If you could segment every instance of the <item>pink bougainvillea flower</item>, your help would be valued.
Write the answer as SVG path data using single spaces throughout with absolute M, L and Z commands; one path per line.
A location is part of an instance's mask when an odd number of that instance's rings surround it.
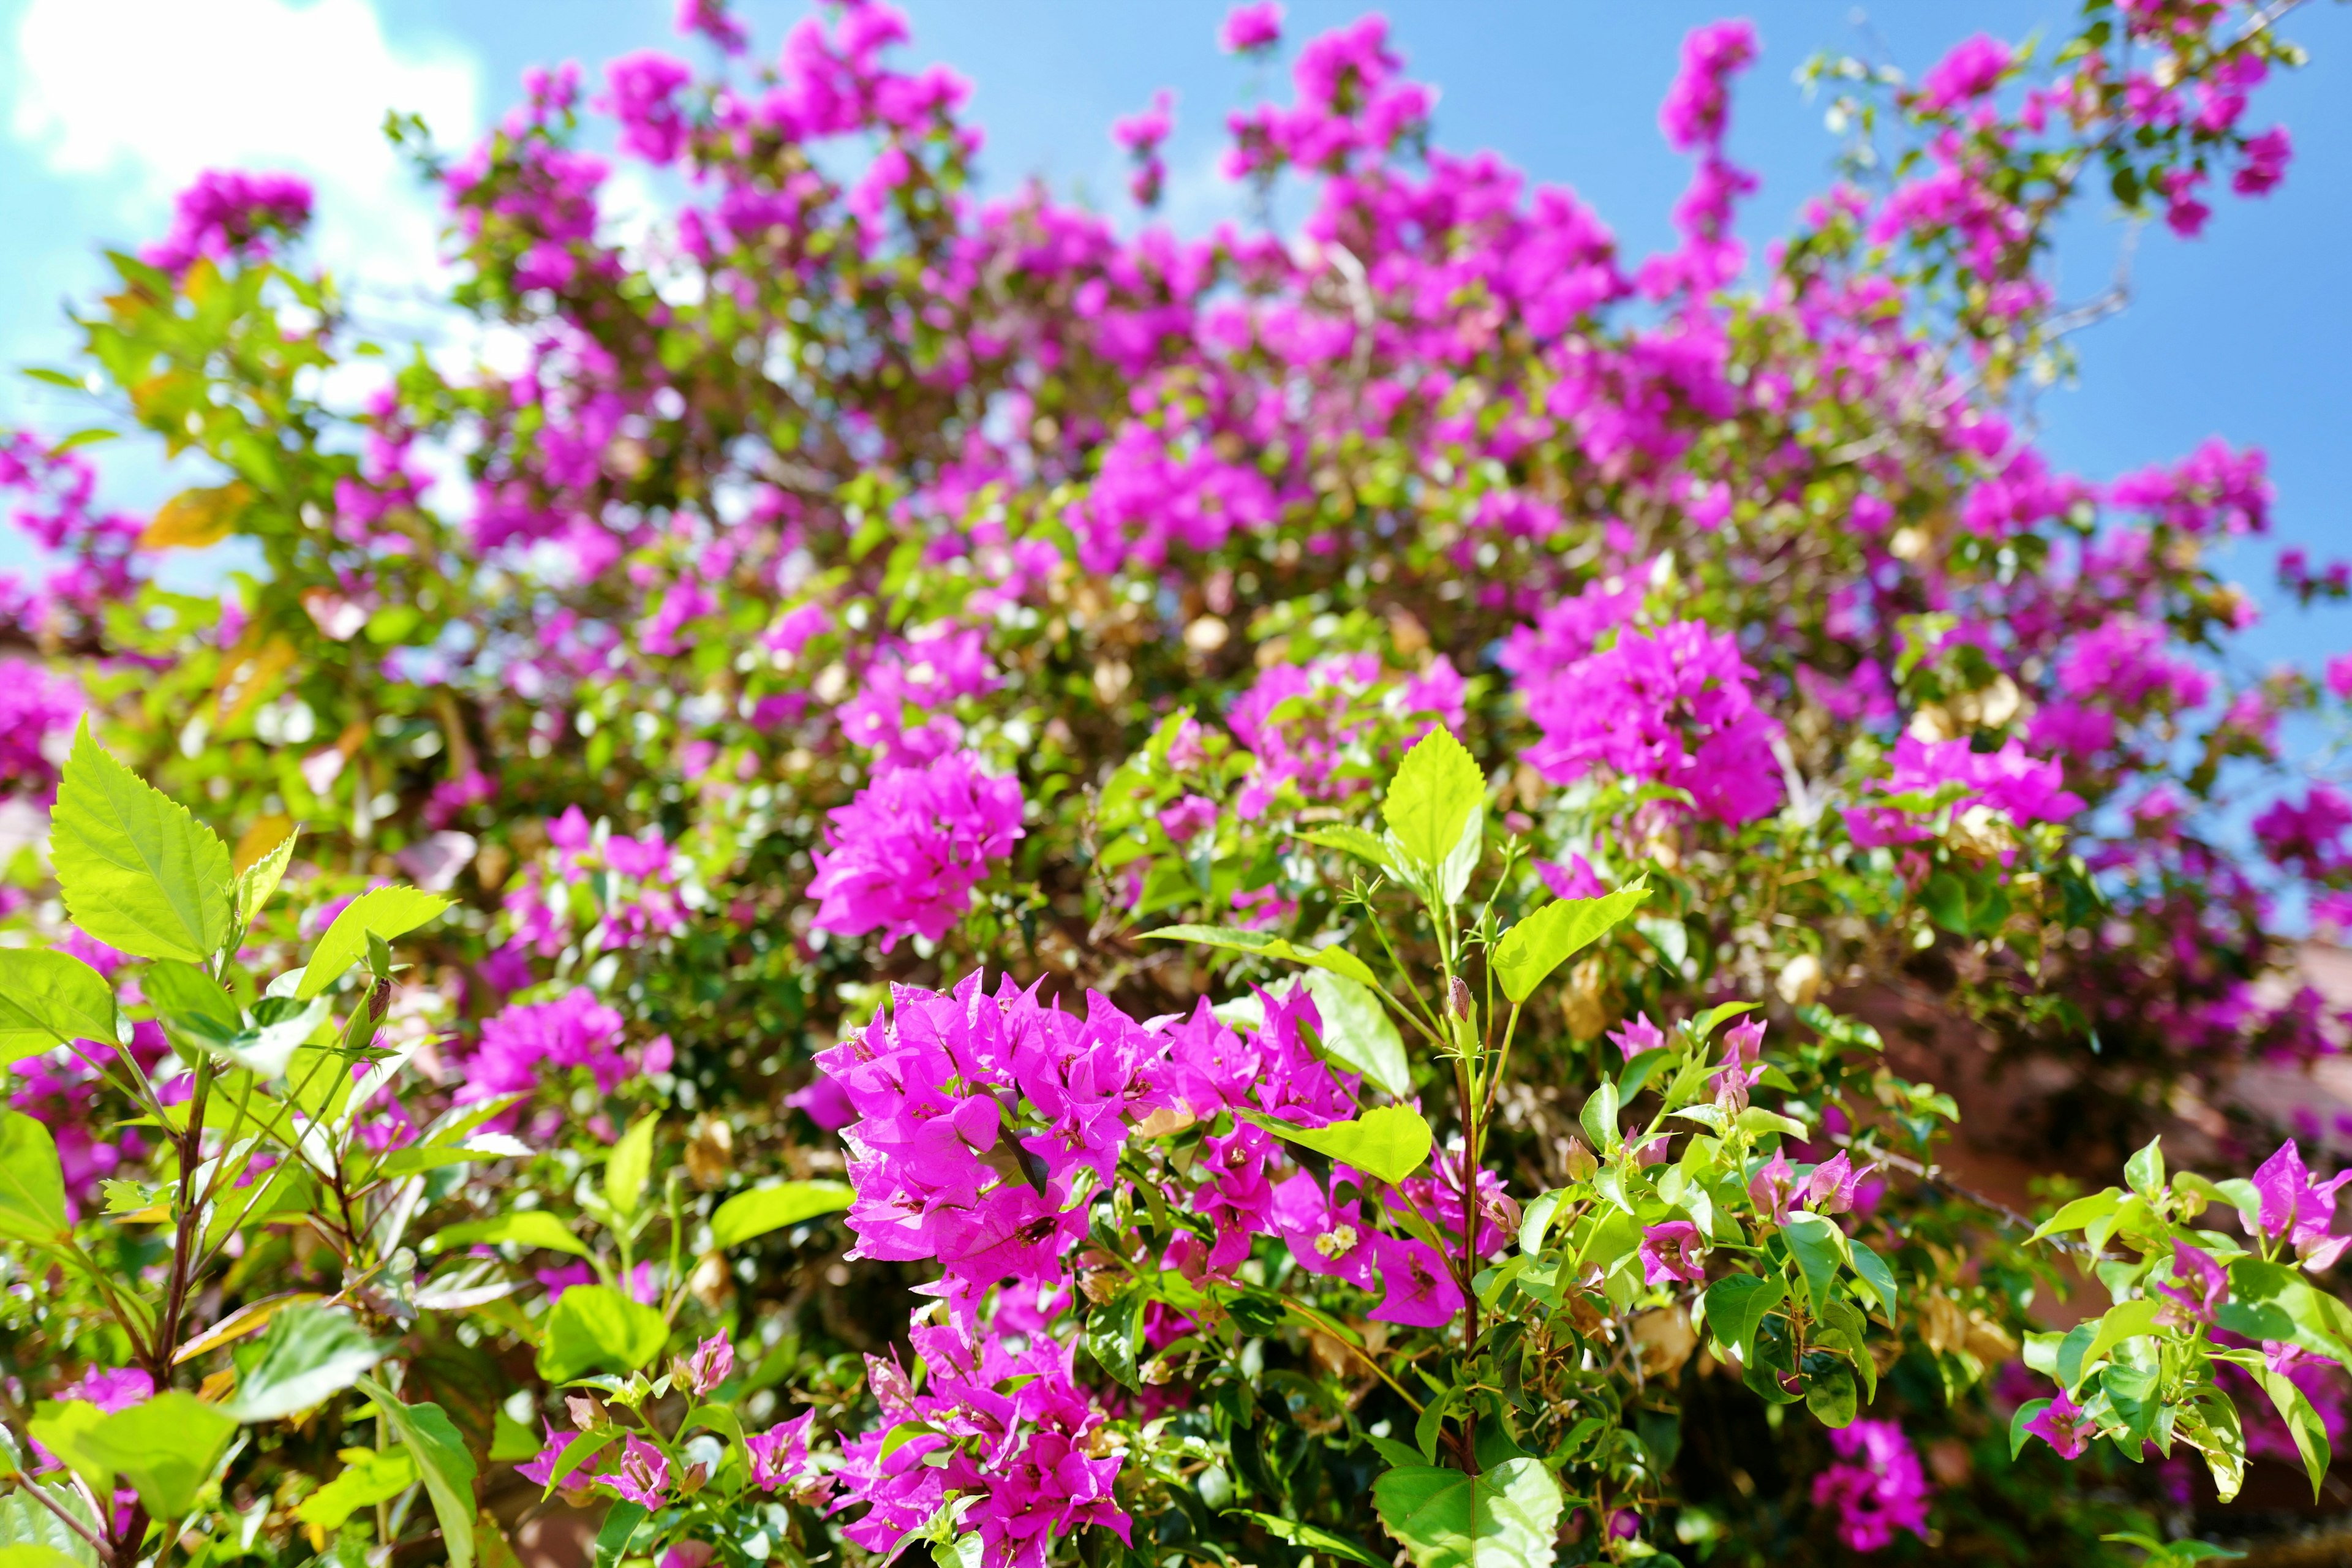
M 2079 1458 L 2087 1448 L 2091 1438 L 2096 1436 L 2095 1424 L 2085 1419 L 2083 1411 L 2063 1389 L 2043 1410 L 2027 1421 L 2024 1430 L 2045 1440 L 2061 1457 L 2069 1459 Z
M 806 1468 L 808 1437 L 815 1412 L 812 1410 L 745 1439 L 753 1483 L 769 1491 L 775 1491 L 798 1480 Z
M 2316 1269 L 2330 1267 L 2352 1242 L 2352 1238 L 2331 1235 L 2338 1190 L 2352 1180 L 2352 1171 L 2343 1172 L 2323 1183 L 2313 1181 L 2294 1141 L 2289 1140 L 2258 1168 L 2252 1181 L 2259 1197 L 2258 1227 L 2271 1241 L 2288 1243 L 2301 1260 Z
M 2177 1285 L 2157 1281 L 2156 1289 L 2169 1301 L 2158 1321 L 2172 1326 L 2210 1325 L 2228 1293 L 2228 1276 L 2222 1265 L 2209 1253 L 2177 1238 L 2174 1245 L 2173 1277 Z
M 1384 1289 L 1382 1300 L 1369 1315 L 1375 1321 L 1412 1327 L 1439 1328 L 1450 1323 L 1464 1308 L 1465 1299 L 1444 1258 L 1422 1240 L 1382 1237 L 1378 1239 L 1381 1275 Z
M 1702 1259 L 1706 1249 L 1704 1237 L 1696 1226 L 1687 1221 L 1671 1221 L 1645 1227 L 1638 1253 L 1646 1283 L 1655 1286 L 1678 1281 L 1696 1285 L 1706 1284 L 1706 1275 Z
M 1896 1422 L 1864 1418 L 1827 1434 L 1838 1460 L 1814 1478 L 1811 1495 L 1814 1505 L 1836 1510 L 1840 1539 L 1854 1552 L 1875 1552 L 1891 1544 L 1898 1529 L 1927 1539 L 1927 1504 L 1929 1489 L 1916 1454 Z
M 1786 1226 L 1790 1205 L 1800 1185 L 1794 1169 L 1783 1155 L 1776 1152 L 1770 1160 L 1759 1169 L 1749 1180 L 1748 1190 L 1751 1200 L 1759 1215 L 1769 1218 L 1775 1226 Z
M 888 768 L 851 802 L 831 813 L 826 848 L 817 852 L 811 895 L 820 900 L 815 925 L 848 936 L 880 931 L 885 952 L 909 934 L 938 942 L 964 913 L 971 890 L 1024 835 L 1022 798 L 1017 780 L 982 773 L 969 753 L 952 752 L 920 767 Z
M 650 1509 L 660 1506 L 667 1499 L 671 1482 L 669 1462 L 658 1447 L 633 1435 L 626 1438 L 618 1469 L 593 1476 L 593 1481 L 610 1487 L 624 1499 Z
M 702 1341 L 690 1355 L 676 1358 L 673 1368 L 673 1376 L 677 1384 L 689 1390 L 698 1396 L 707 1394 L 725 1381 L 734 1367 L 734 1351 L 722 1329 Z

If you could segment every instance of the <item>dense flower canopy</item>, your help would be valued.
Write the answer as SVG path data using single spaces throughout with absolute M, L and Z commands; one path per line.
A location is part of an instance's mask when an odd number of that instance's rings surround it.
M 2186 238 L 2285 177 L 2292 143 L 2253 107 L 2287 46 L 2273 7 L 2100 0 L 2053 52 L 1972 37 L 1912 80 L 1853 60 L 1816 64 L 1857 139 L 1788 236 L 1749 254 L 1733 106 L 1761 44 L 1738 20 L 1688 36 L 1659 123 L 1693 168 L 1666 253 L 1634 258 L 1574 193 L 1438 141 L 1434 98 L 1378 16 L 1297 42 L 1284 89 L 1224 123 L 1235 206 L 1305 216 L 1181 234 L 1154 220 L 1176 106 L 1162 95 L 1111 128 L 1141 213 L 1105 216 L 1033 185 L 982 200 L 961 77 L 897 65 L 908 24 L 877 0 L 833 5 L 763 47 L 719 0 L 685 0 L 676 21 L 713 70 L 662 49 L 529 73 L 518 106 L 467 149 L 398 132 L 444 196 L 466 349 L 381 342 L 303 249 L 310 193 L 287 175 L 208 174 L 81 324 L 111 412 L 205 474 L 150 517 L 107 511 L 79 441 L 7 435 L 0 475 L 45 570 L 0 583 L 4 961 L 87 964 L 121 1043 L 9 1022 L 13 1100 L 54 1147 L 62 1216 L 87 1230 L 194 1214 L 172 1184 L 236 1164 L 245 1205 L 105 1255 L 167 1308 L 109 1340 L 110 1276 L 11 1321 L 11 1371 L 35 1402 L 164 1409 L 184 1316 L 213 1403 L 272 1364 L 231 1344 L 289 1301 L 324 1301 L 403 1373 L 288 1442 L 232 1454 L 205 1531 L 274 1496 L 269 1552 L 412 1551 L 428 1501 L 451 1561 L 476 1517 L 435 1454 L 608 1509 L 602 1556 L 686 1568 L 976 1543 L 984 1568 L 1152 1555 L 1448 1560 L 1415 1487 L 1487 1488 L 1544 1521 L 1511 1561 L 1616 1559 L 1705 1542 L 1727 1562 L 1932 1547 L 1984 1561 L 2092 1561 L 2192 1494 L 2344 1431 L 2332 1146 L 2285 1142 L 2233 1099 L 2233 1074 L 2336 1054 L 2347 1020 L 2296 974 L 2288 914 L 2352 924 L 2352 787 L 2289 754 L 2290 717 L 2343 724 L 2352 660 L 2244 679 L 2230 657 L 2254 610 L 2208 563 L 2271 526 L 2263 455 L 2219 444 L 2109 481 L 2060 472 L 2035 445 L 2023 398 L 2071 353 L 2049 262 L 2062 216 L 2107 198 Z M 197 942 L 90 923 L 64 799 L 82 721 L 221 837 L 217 887 L 274 865 L 289 893 Z M 1992 1200 L 1940 1176 L 1937 1149 L 1988 1062 L 2019 1068 L 2043 1110 L 1991 1123 L 2057 1184 Z M 2076 1234 L 2113 1302 L 2095 1353 L 2050 1313 Z M 245 565 L 206 595 L 162 587 L 161 558 L 237 539 Z M 179 1108 L 237 1075 L 266 1112 L 249 1143 Z M 1276 5 L 1234 9 L 1218 42 L 1264 60 L 1290 44 Z M 456 1415 L 447 1443 L 348 1425 L 407 1400 Z M 649 226 L 616 224 L 616 168 L 669 195 Z M 139 1561 L 152 1485 L 93 1548 Z M 2352 589 L 2298 555 L 2281 575 L 2306 602 Z

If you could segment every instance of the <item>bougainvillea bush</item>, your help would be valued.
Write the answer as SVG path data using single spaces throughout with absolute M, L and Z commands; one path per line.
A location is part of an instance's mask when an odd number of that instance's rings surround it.
M 1118 123 L 1140 215 L 976 195 L 962 80 L 897 67 L 898 14 L 855 3 L 800 21 L 764 62 L 723 5 L 690 0 L 688 49 L 541 71 L 479 146 L 393 126 L 447 203 L 451 292 L 428 342 L 388 342 L 305 255 L 310 191 L 267 172 L 209 174 L 82 317 L 83 359 L 35 374 L 91 401 L 89 428 L 7 435 L 0 474 L 47 565 L 0 587 L 0 1052 L 12 1065 L 0 1205 L 7 1568 L 168 1563 L 551 1564 L 1331 1563 L 2182 1562 L 2346 1496 L 2330 1469 L 2352 1396 L 2328 1133 L 2233 1110 L 2232 1075 L 2335 1053 L 2347 1024 L 2295 975 L 2295 927 L 2352 923 L 2352 803 L 2285 742 L 2341 730 L 2352 658 L 2249 678 L 2232 649 L 2255 612 L 2213 562 L 2269 527 L 2263 455 L 2220 446 L 2105 481 L 2061 473 L 2033 446 L 2030 410 L 2095 308 L 2053 291 L 2052 235 L 2069 213 L 2113 208 L 2187 238 L 2286 176 L 2291 141 L 2255 110 L 2288 7 L 2094 0 L 2063 47 L 1969 39 L 1919 77 L 1827 58 L 1809 73 L 1849 132 L 1837 179 L 1763 255 L 1742 247 L 1730 100 L 1758 41 L 1737 21 L 1689 36 L 1661 121 L 1693 168 L 1670 253 L 1633 258 L 1574 195 L 1437 142 L 1433 103 L 1376 16 L 1296 45 L 1287 91 L 1227 122 L 1235 208 L 1306 217 L 1182 237 L 1153 224 L 1173 100 Z M 1990 1064 L 2047 1088 L 2063 1113 L 2024 1127 L 2042 1179 L 2002 1203 L 1945 1170 L 1961 1085 Z M 106 439 L 142 441 L 198 479 L 150 515 L 105 509 Z M 1965 1035 L 1943 1087 L 1872 1026 L 1893 997 Z M 1293 47 L 1268 4 L 1229 16 L 1223 47 L 1260 58 Z M 602 205 L 621 163 L 667 204 L 622 237 Z M 2344 570 L 2287 556 L 2289 596 L 2341 597 Z

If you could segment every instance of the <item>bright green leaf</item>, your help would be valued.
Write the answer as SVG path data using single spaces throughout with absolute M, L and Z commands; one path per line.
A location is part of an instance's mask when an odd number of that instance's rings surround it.
M 1311 969 L 1302 979 L 1315 1001 L 1321 1025 L 1320 1037 L 1327 1055 L 1339 1065 L 1349 1068 L 1398 1100 L 1412 1096 L 1412 1076 L 1401 1033 L 1379 996 L 1368 987 L 1334 972 Z
M 33 949 L 0 948 L 0 1066 L 81 1039 L 110 1049 L 117 1041 L 115 1000 L 111 987 L 92 967 L 66 952 Z
M 1505 933 L 1495 948 L 1492 961 L 1496 977 L 1507 998 L 1515 1003 L 1524 1002 L 1552 972 L 1569 958 L 1612 930 L 1649 896 L 1647 886 L 1636 884 L 1596 899 L 1556 900 L 1519 921 Z
M 181 1519 L 190 1512 L 236 1425 L 230 1415 L 183 1391 L 170 1390 L 108 1415 L 87 1433 L 86 1445 L 136 1490 L 151 1514 L 159 1519 Z
M 59 1545 L 44 1542 L 0 1544 L 0 1568 L 82 1568 L 82 1560 L 72 1555 Z
M 203 963 L 215 955 L 229 937 L 233 876 L 227 846 L 176 803 L 150 786 L 97 745 L 83 720 L 62 776 L 52 824 L 52 859 L 70 920 L 90 937 L 137 956 Z
M 1897 1287 L 1892 1269 L 1876 1252 L 1860 1240 L 1849 1239 L 1848 1250 L 1854 1273 L 1876 1298 L 1891 1327 L 1896 1324 L 1898 1307 Z
M 1381 1519 L 1390 1534 L 1404 1544 L 1417 1568 L 1543 1568 L 1553 1560 L 1555 1536 L 1563 1500 L 1557 1480 L 1539 1460 L 1524 1457 L 1507 1459 L 1474 1479 L 1461 1471 L 1430 1466 L 1402 1467 L 1383 1473 L 1374 1481 L 1373 1497 Z
M 653 1140 L 658 1127 L 658 1116 L 649 1112 L 631 1126 L 615 1145 L 607 1162 L 604 1180 L 606 1201 L 625 1218 L 635 1214 L 651 1171 Z
M 177 960 L 166 959 L 155 962 L 140 976 L 142 993 L 162 1016 L 187 1037 L 207 1045 L 227 1042 L 244 1028 L 239 1008 L 216 981 L 194 965 Z
M 1737 1350 L 1744 1364 L 1753 1360 L 1753 1339 L 1770 1312 L 1786 1299 L 1786 1284 L 1780 1277 L 1766 1279 L 1735 1274 L 1708 1286 L 1703 1301 L 1706 1325 L 1718 1342 Z
M 359 1385 L 369 1394 L 415 1460 L 441 1527 L 449 1568 L 471 1568 L 474 1557 L 474 1534 L 477 1509 L 473 1488 L 478 1467 L 446 1413 L 437 1404 L 404 1405 L 374 1380 L 362 1378 Z
M 667 1340 L 667 1326 L 659 1311 L 633 1300 L 607 1285 L 587 1285 L 567 1288 L 550 1313 L 539 1358 L 540 1371 L 550 1383 L 562 1384 L 599 1371 L 627 1374 L 653 1361 Z
M 63 1239 L 68 1230 L 62 1171 L 52 1135 L 39 1121 L 13 1110 L 0 1109 L 0 1237 L 47 1244 Z
M 356 1448 L 342 1449 L 338 1457 L 344 1467 L 324 1486 L 301 1502 L 293 1514 L 297 1521 L 332 1532 L 356 1512 L 394 1500 L 418 1479 L 415 1461 L 407 1447 L 397 1447 L 382 1450 Z
M 97 1555 L 89 1542 L 71 1529 L 53 1508 L 98 1534 L 103 1534 L 94 1513 L 79 1491 L 60 1478 L 41 1482 L 25 1479 L 0 1499 L 0 1568 L 96 1568 Z M 36 1488 L 51 1508 L 31 1495 Z
M 544 1210 L 524 1210 L 479 1221 L 466 1222 L 446 1227 L 430 1238 L 432 1247 L 442 1248 L 479 1244 L 499 1245 L 511 1243 L 528 1248 L 543 1248 L 587 1258 L 590 1248 L 556 1215 Z
M 317 944 L 295 993 L 299 1000 L 313 998 L 335 982 L 367 951 L 367 938 L 372 934 L 390 942 L 432 921 L 450 906 L 450 900 L 411 888 L 395 887 L 373 889 L 356 898 L 338 916 Z
M 239 1030 L 232 1038 L 213 1045 L 217 1052 L 267 1079 L 283 1077 L 297 1050 L 309 1042 L 329 1018 L 331 1007 L 327 997 L 314 997 L 306 1003 L 282 997 L 266 995 L 257 1000 L 252 1010 L 255 1025 Z M 349 1083 L 348 1074 L 338 1074 L 338 1082 Z
M 2098 1320 L 2096 1329 L 2068 1380 L 2070 1388 L 2078 1384 L 2083 1375 L 2095 1367 L 2105 1353 L 2124 1341 L 2151 1333 L 2167 1303 L 2159 1299 L 2139 1298 L 2116 1304 Z
M 2125 1170 L 2126 1181 L 2132 1191 L 2153 1204 L 2161 1193 L 2166 1184 L 2166 1164 L 2161 1149 L 2159 1136 L 2134 1153 L 2127 1162 Z
M 1369 967 L 1347 951 L 1335 947 L 1317 949 L 1301 948 L 1287 940 L 1261 931 L 1181 923 L 1141 933 L 1150 939 L 1182 941 L 1206 946 L 1256 954 L 1293 962 L 1339 973 L 1368 986 L 1377 986 L 1376 977 Z
M 238 1357 L 240 1372 L 236 1398 L 227 1407 L 227 1413 L 243 1422 L 268 1421 L 310 1408 L 345 1388 L 381 1360 L 387 1348 L 369 1336 L 347 1310 L 299 1302 L 273 1313 L 266 1331 L 248 1353 Z
M 1378 837 L 1360 827 L 1349 826 L 1340 826 L 1321 828 L 1301 833 L 1297 837 L 1304 841 L 1352 855 L 1383 869 L 1391 869 L 1392 863 L 1385 845 Z
M 848 1184 L 828 1181 L 796 1181 L 752 1189 L 733 1196 L 720 1205 L 711 1218 L 713 1247 L 724 1250 L 767 1233 L 848 1207 L 856 1194 Z
M 278 889 L 289 864 L 299 835 L 291 831 L 274 848 L 237 876 L 234 895 L 238 921 L 249 924 L 267 904 Z
M 2035 1231 L 2030 1240 L 2039 1240 L 2051 1235 L 2081 1229 L 2113 1214 L 2125 1199 L 2121 1189 L 2110 1188 L 2101 1193 L 2075 1199 L 2066 1204 Z
M 1431 1157 L 1434 1139 L 1429 1125 L 1417 1112 L 1403 1107 L 1391 1106 L 1372 1109 L 1351 1120 L 1312 1129 L 1297 1127 L 1255 1112 L 1241 1112 L 1243 1117 L 1287 1142 L 1311 1149 L 1392 1185 L 1401 1183 Z
M 89 1484 L 93 1491 L 100 1497 L 110 1496 L 114 1487 L 114 1468 L 110 1458 L 91 1441 L 91 1436 L 107 1415 L 91 1401 L 79 1399 L 61 1403 L 46 1403 L 37 1407 L 28 1426 L 29 1436 Z
M 1410 750 L 1389 784 L 1382 802 L 1382 816 L 1402 849 L 1425 870 L 1434 872 L 1457 846 L 1469 817 L 1484 803 L 1486 780 L 1464 745 L 1444 728 L 1436 726 Z
M 2313 1485 L 2316 1502 L 2332 1463 L 2332 1448 L 2325 1425 L 2303 1390 L 2285 1375 L 2265 1370 L 2258 1375 L 2292 1436 Z
M 1587 1098 L 1580 1113 L 1580 1123 L 1598 1152 L 1604 1157 L 1612 1153 L 1623 1141 L 1618 1122 L 1621 1109 L 1615 1083 L 1604 1078 L 1591 1095 Z

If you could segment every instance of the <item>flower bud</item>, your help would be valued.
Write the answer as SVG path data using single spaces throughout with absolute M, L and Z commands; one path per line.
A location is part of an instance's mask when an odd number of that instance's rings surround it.
M 734 1367 L 734 1352 L 723 1330 L 703 1341 L 690 1355 L 674 1358 L 673 1373 L 676 1383 L 698 1396 L 707 1394 L 724 1382 Z
M 1599 1161 L 1580 1139 L 1571 1138 L 1567 1140 L 1563 1161 L 1570 1181 L 1580 1182 L 1589 1178 L 1599 1169 Z
M 1449 1009 L 1451 1016 L 1468 1020 L 1473 1015 L 1473 998 L 1469 986 L 1460 975 L 1450 978 L 1449 997 Z

